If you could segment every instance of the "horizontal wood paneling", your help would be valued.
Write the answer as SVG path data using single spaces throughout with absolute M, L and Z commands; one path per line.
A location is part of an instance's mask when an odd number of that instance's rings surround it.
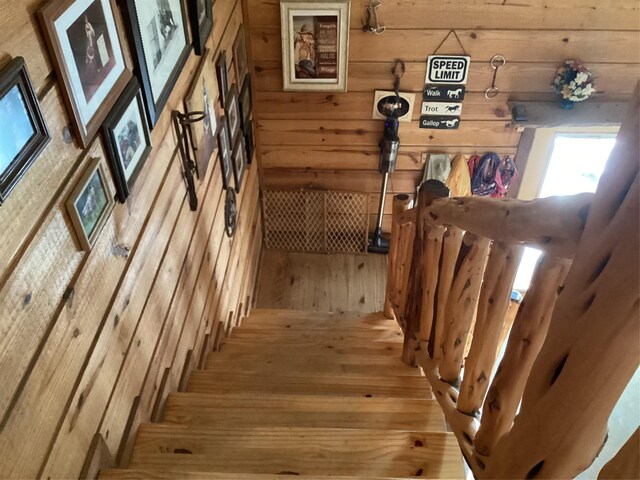
M 515 30 L 531 28 L 532 22 L 540 29 L 631 30 L 638 29 L 637 18 L 640 13 L 640 8 L 635 0 L 611 0 L 607 1 L 585 0 L 577 0 L 560 2 L 532 0 L 506 0 L 502 2 L 482 0 L 432 0 L 428 2 L 391 0 L 383 2 L 378 10 L 381 24 L 397 29 L 427 29 L 447 27 L 458 29 L 496 29 Z M 248 14 L 248 21 L 256 28 L 271 27 L 279 23 L 279 13 L 272 0 L 255 0 Z M 351 5 L 352 12 L 351 29 L 359 29 L 362 24 L 362 15 L 370 0 L 352 0 Z
M 1 478 L 78 478 L 95 435 L 99 432 L 111 458 L 126 458 L 127 445 L 140 422 L 149 420 L 158 395 L 175 391 L 189 352 L 212 348 L 202 342 L 215 333 L 213 325 L 238 311 L 252 293 L 261 244 L 255 240 L 259 220 L 257 165 L 248 172 L 240 198 L 241 228 L 232 240 L 225 237 L 223 223 L 223 194 L 218 163 L 213 159 L 206 178 L 196 182 L 200 204 L 198 213 L 189 210 L 169 112 L 180 107 L 201 58 L 191 55 L 152 135 L 154 149 L 126 203 L 116 205 L 91 252 L 81 252 L 64 204 L 90 158 L 106 156 L 101 138 L 83 151 L 62 138 L 68 118 L 36 17 L 41 0 L 8 0 L 0 3 L 0 64 L 15 56 L 24 56 L 40 98 L 53 140 L 0 209 L 2 228 L 0 247 L 0 420 Z M 215 52 L 226 48 L 229 64 L 232 60 L 231 47 L 243 18 L 240 0 L 216 3 L 216 22 L 208 46 Z M 157 380 L 168 368 L 171 380 L 163 393 Z M 216 298 L 214 310 L 209 300 Z M 226 264 L 235 265 L 228 273 Z
M 394 59 L 401 58 L 406 62 L 406 71 L 401 81 L 401 90 L 417 93 L 412 122 L 400 125 L 401 144 L 396 172 L 390 178 L 389 194 L 414 192 L 421 175 L 405 173 L 424 169 L 423 153 L 482 153 L 493 150 L 502 155 L 516 155 L 520 134 L 509 127 L 510 115 L 507 100 L 558 100 L 550 86 L 557 68 L 566 58 L 578 58 L 587 63 L 596 77 L 597 99 L 623 101 L 629 98 L 640 75 L 640 6 L 635 0 L 569 0 L 562 2 L 543 0 L 433 0 L 425 3 L 408 0 L 384 0 L 378 10 L 380 21 L 387 29 L 382 35 L 373 35 L 361 31 L 362 20 L 368 0 L 351 0 L 348 93 L 312 93 L 282 92 L 282 77 L 279 3 L 272 0 L 248 0 L 247 17 L 250 25 L 259 131 L 261 135 L 261 164 L 264 168 L 264 185 L 274 188 L 296 189 L 309 187 L 377 192 L 381 176 L 377 173 L 379 149 L 377 145 L 383 130 L 382 122 L 371 120 L 374 90 L 390 90 L 394 81 L 390 72 Z M 426 57 L 435 50 L 451 29 L 455 29 L 472 60 L 460 128 L 455 131 L 422 130 L 418 126 L 422 90 L 425 82 Z M 485 99 L 484 92 L 492 84 L 493 70 L 488 61 L 495 54 L 505 55 L 507 62 L 496 78 L 501 93 L 492 100 Z M 438 53 L 462 53 L 452 35 Z M 377 211 L 377 202 L 372 202 L 371 212 Z M 385 215 L 384 227 L 389 226 L 389 216 Z

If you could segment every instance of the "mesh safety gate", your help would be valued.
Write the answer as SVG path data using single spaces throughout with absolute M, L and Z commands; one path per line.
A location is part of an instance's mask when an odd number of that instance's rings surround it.
M 344 253 L 366 253 L 368 241 L 369 205 L 369 195 L 361 193 L 323 191 L 273 191 L 265 190 L 263 194 L 265 236 L 265 245 L 267 249 L 303 252 Z

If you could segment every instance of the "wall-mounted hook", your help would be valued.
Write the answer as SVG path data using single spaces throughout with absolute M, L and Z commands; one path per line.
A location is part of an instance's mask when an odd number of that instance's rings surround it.
M 378 34 L 384 33 L 386 27 L 380 25 L 377 13 L 377 9 L 381 6 L 381 0 L 371 0 L 369 4 L 366 8 L 365 19 L 363 23 L 363 31 Z

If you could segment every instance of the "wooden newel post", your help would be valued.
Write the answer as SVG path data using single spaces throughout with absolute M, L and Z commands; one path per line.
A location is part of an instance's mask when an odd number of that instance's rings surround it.
M 498 344 L 508 307 L 514 280 L 522 253 L 522 247 L 494 242 L 491 248 L 479 300 L 473 338 L 470 351 L 465 363 L 464 377 L 461 386 L 457 406 L 458 410 L 469 415 L 474 415 L 479 411 L 488 388 L 491 375 L 496 359 Z
M 560 260 L 543 255 L 538 262 L 532 278 L 531 285 L 521 304 L 508 339 L 506 350 L 490 388 L 484 404 L 480 428 L 475 439 L 475 450 L 482 455 L 489 456 L 502 436 L 510 430 L 523 394 L 524 388 L 532 366 L 546 337 L 555 303 L 571 262 L 567 260 Z
M 418 333 L 420 329 L 420 320 L 423 307 L 423 282 L 425 270 L 435 269 L 437 275 L 438 255 L 434 259 L 434 264 L 428 264 L 423 254 L 428 242 L 430 227 L 426 218 L 426 210 L 434 200 L 449 197 L 449 188 L 443 183 L 436 180 L 429 180 L 421 186 L 418 196 L 416 210 L 416 228 L 411 263 L 408 294 L 405 312 L 405 333 L 402 360 L 409 365 L 415 365 L 415 351 L 419 344 Z
M 483 275 L 486 263 L 490 240 L 468 232 L 464 236 L 463 243 L 457 263 L 458 266 L 448 299 L 444 319 L 444 330 L 442 348 L 442 357 L 440 363 L 440 375 L 443 380 L 452 384 L 457 382 L 462 368 L 463 356 L 468 334 L 471 328 L 477 303 Z
M 392 228 L 390 242 L 390 250 L 388 260 L 387 284 L 384 309 L 384 313 L 387 318 L 394 318 L 392 302 L 392 297 L 399 286 L 397 282 L 399 277 L 398 266 L 398 257 L 400 238 L 400 227 L 398 221 L 398 216 L 403 212 L 409 209 L 411 205 L 411 200 L 408 194 L 394 195 L 393 202 Z

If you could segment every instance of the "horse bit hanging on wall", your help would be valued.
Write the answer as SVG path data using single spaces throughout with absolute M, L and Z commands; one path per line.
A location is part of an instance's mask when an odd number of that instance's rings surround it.
M 363 31 L 377 34 L 381 34 L 385 31 L 386 27 L 380 25 L 377 13 L 377 9 L 381 6 L 381 0 L 371 0 L 369 4 L 366 8 L 366 18 L 363 24 Z M 371 23 L 375 21 L 375 26 Z

